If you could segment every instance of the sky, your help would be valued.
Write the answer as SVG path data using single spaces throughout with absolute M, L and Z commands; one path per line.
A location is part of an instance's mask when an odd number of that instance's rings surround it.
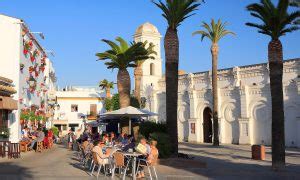
M 116 81 L 117 70 L 111 71 L 106 68 L 103 61 L 97 61 L 96 53 L 104 51 L 108 49 L 107 45 L 100 41 L 102 39 L 108 39 L 112 40 L 118 36 L 124 37 L 127 41 L 132 41 L 135 30 L 143 23 L 149 22 L 155 25 L 164 37 L 167 26 L 165 19 L 161 16 L 161 11 L 149 0 L 45 0 L 41 1 L 35 0 L 0 0 L 0 13 L 3 14 L 23 19 L 32 31 L 38 31 L 43 32 L 45 36 L 45 40 L 40 40 L 42 46 L 55 52 L 55 57 L 51 57 L 55 68 L 58 79 L 58 85 L 61 87 L 68 85 L 81 86 L 93 86 L 97 85 L 99 81 L 105 78 L 109 80 Z M 258 22 L 244 9 L 247 5 L 254 2 L 258 2 L 258 0 L 206 0 L 206 3 L 200 6 L 195 15 L 186 20 L 179 28 L 180 52 L 180 69 L 190 72 L 206 71 L 211 69 L 211 60 L 210 47 L 211 43 L 206 39 L 202 43 L 199 36 L 192 36 L 193 32 L 200 29 L 200 25 L 202 21 L 209 22 L 213 18 L 228 22 L 227 28 L 237 34 L 236 36 L 228 36 L 220 41 L 219 68 L 226 68 L 243 65 L 262 63 L 267 61 L 267 46 L 270 38 L 261 34 L 258 34 L 256 29 L 245 26 L 245 22 Z M 284 59 L 296 58 L 300 58 L 300 31 L 285 35 L 281 38 L 284 50 Z M 165 57 L 163 52 L 163 66 Z M 133 78 L 132 68 L 130 72 Z M 163 40 L 161 45 L 163 48 Z

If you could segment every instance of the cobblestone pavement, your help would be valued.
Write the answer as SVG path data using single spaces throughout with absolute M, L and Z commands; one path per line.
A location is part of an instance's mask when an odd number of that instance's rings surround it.
M 300 149 L 287 149 L 287 167 L 285 171 L 276 173 L 271 171 L 270 148 L 267 148 L 267 152 L 266 161 L 257 161 L 249 159 L 251 155 L 250 146 L 223 145 L 217 148 L 207 144 L 200 144 L 180 143 L 180 151 L 184 153 L 189 154 L 194 157 L 195 163 L 184 162 L 178 164 L 168 163 L 165 165 L 160 165 L 157 167 L 159 179 L 185 179 L 256 179 L 300 179 Z M 74 152 L 68 150 L 61 146 L 55 146 L 53 149 L 40 153 L 31 152 L 23 154 L 21 159 L 9 160 L 6 158 L 0 160 L 0 180 L 29 179 L 97 179 L 91 176 L 79 165 Z M 194 166 L 199 162 L 207 165 L 203 166 Z M 103 175 L 100 179 L 104 179 Z
M 191 169 L 190 172 L 205 178 L 214 179 L 256 179 L 254 180 L 263 179 L 300 179 L 300 149 L 287 148 L 286 153 L 286 158 L 287 166 L 285 170 L 281 172 L 273 172 L 271 169 L 271 151 L 270 147 L 266 147 L 266 161 L 251 160 L 251 146 L 247 145 L 222 145 L 219 147 L 214 147 L 210 144 L 200 144 L 180 143 L 180 151 L 187 154 L 194 156 L 196 160 L 206 162 L 207 166 L 206 168 L 200 168 L 196 170 Z M 198 177 L 195 177 L 196 180 Z

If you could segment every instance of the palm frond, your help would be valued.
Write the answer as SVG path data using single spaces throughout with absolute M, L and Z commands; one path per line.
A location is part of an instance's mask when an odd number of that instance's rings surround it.
M 246 9 L 250 12 L 250 15 L 258 19 L 263 22 L 261 24 L 253 23 L 246 23 L 247 26 L 253 27 L 257 28 L 259 33 L 265 34 L 269 36 L 273 39 L 277 39 L 282 36 L 289 32 L 291 32 L 299 29 L 291 26 L 299 25 L 300 12 L 299 10 L 295 12 L 289 13 L 288 8 L 290 3 L 289 0 L 279 0 L 277 6 L 274 5 L 271 0 L 261 0 L 260 3 L 256 3 L 248 5 Z
M 206 23 L 207 22 L 202 22 L 202 23 L 201 27 L 205 30 L 200 30 L 193 33 L 193 35 L 199 34 L 200 36 L 201 34 L 201 41 L 206 37 L 212 41 L 212 43 L 218 43 L 220 39 L 221 39 L 225 36 L 231 34 L 231 35 L 235 35 L 236 34 L 228 30 L 226 30 L 227 23 L 226 22 L 222 23 L 223 22 L 219 19 L 216 23 L 214 19 L 212 19 L 210 24 Z
M 158 8 L 162 10 L 162 15 L 166 20 L 168 23 L 169 27 L 175 30 L 184 20 L 194 15 L 196 13 L 192 13 L 197 10 L 201 3 L 205 1 L 202 0 L 201 2 L 198 0 L 166 0 L 166 2 L 164 3 L 160 0 L 157 2 L 156 0 L 152 0 L 152 1 Z
M 152 55 L 157 53 L 154 50 L 154 45 L 150 42 L 149 47 L 147 42 L 131 42 L 130 44 L 126 42 L 123 38 L 119 37 L 116 38 L 117 43 L 114 42 L 109 40 L 104 40 L 102 41 L 109 45 L 111 49 L 101 53 L 97 53 L 96 56 L 97 56 L 99 60 L 109 60 L 111 61 L 106 61 L 105 64 L 106 65 L 108 69 L 114 69 L 116 68 L 121 69 L 125 69 L 128 67 L 136 67 L 132 65 L 136 63 L 136 61 L 141 60 L 153 59 L 154 57 Z M 148 47 L 146 48 L 147 45 Z

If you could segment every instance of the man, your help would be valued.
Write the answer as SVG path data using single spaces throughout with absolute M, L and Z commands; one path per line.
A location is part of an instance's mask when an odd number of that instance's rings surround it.
M 36 136 L 32 136 L 33 140 L 31 143 L 30 149 L 33 149 L 35 145 L 36 148 L 37 141 L 38 142 L 43 142 L 43 141 L 45 137 L 45 135 L 43 131 L 39 128 L 37 130 Z

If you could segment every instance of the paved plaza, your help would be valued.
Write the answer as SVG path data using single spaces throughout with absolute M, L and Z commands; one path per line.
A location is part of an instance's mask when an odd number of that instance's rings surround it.
M 249 159 L 251 155 L 250 146 L 238 145 L 227 145 L 216 148 L 208 144 L 198 144 L 182 143 L 180 146 L 180 151 L 191 155 L 195 160 L 183 160 L 179 163 L 165 163 L 168 161 L 162 161 L 161 164 L 167 164 L 158 166 L 159 179 L 300 179 L 300 149 L 287 149 L 287 167 L 285 171 L 276 173 L 272 172 L 270 168 L 271 163 L 270 158 L 270 148 L 267 148 L 267 152 L 266 161 L 257 161 Z M 75 152 L 69 151 L 62 146 L 56 145 L 53 149 L 40 153 L 28 152 L 30 153 L 22 154 L 22 159 L 10 160 L 5 158 L 0 160 L 0 180 L 27 179 L 95 179 L 95 177 L 91 177 L 87 172 L 83 170 L 76 159 Z M 101 180 L 105 177 L 101 176 Z

